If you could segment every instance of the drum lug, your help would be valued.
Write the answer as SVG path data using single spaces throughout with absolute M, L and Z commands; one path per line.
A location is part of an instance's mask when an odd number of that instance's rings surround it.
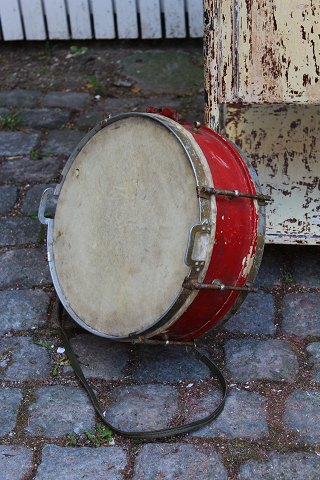
M 207 219 L 203 223 L 197 224 L 192 227 L 190 231 L 189 236 L 188 244 L 185 256 L 185 261 L 186 265 L 196 272 L 200 272 L 204 267 L 206 261 L 199 259 L 193 259 L 192 257 L 196 241 L 196 235 L 202 235 L 206 234 L 207 235 L 211 233 L 211 226 Z
M 255 194 L 240 192 L 237 190 L 225 190 L 213 188 L 211 187 L 203 186 L 201 187 L 197 187 L 197 191 L 198 197 L 204 199 L 208 199 L 211 195 L 220 196 L 225 196 L 231 199 L 238 198 L 247 198 L 257 200 L 259 204 L 264 204 L 271 201 L 271 197 L 266 195 L 260 194 Z
M 219 280 L 215 280 L 211 283 L 202 283 L 198 282 L 187 277 L 183 283 L 182 287 L 191 290 L 215 290 L 222 291 L 226 290 L 231 291 L 237 291 L 252 292 L 256 293 L 259 289 L 246 285 L 239 287 L 235 286 L 225 285 L 221 282 Z
M 44 191 L 41 198 L 39 207 L 38 212 L 38 216 L 39 220 L 43 225 L 48 224 L 50 219 L 54 217 L 46 215 L 46 211 L 48 207 L 49 199 L 54 196 L 54 188 L 48 188 L 44 190 Z

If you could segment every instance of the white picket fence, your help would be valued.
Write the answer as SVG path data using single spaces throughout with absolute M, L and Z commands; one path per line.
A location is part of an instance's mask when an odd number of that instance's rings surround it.
M 0 0 L 0 11 L 1 39 L 7 41 L 17 40 L 74 39 L 133 39 L 140 38 L 147 39 L 168 38 L 201 37 L 203 33 L 203 9 L 202 0 Z

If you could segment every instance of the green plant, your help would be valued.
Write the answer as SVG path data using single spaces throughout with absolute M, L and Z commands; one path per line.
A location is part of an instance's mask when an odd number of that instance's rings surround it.
M 41 157 L 39 150 L 37 148 L 33 148 L 30 152 L 30 154 L 29 155 L 31 160 L 39 160 Z
M 99 446 L 107 442 L 109 445 L 113 440 L 113 438 L 111 429 L 104 425 L 100 423 L 96 423 L 95 426 L 95 430 L 96 432 L 94 433 L 89 430 L 85 430 L 84 432 L 88 440 L 96 446 Z
M 18 128 L 20 126 L 21 122 L 21 117 L 20 113 L 10 112 L 1 116 L 1 126 L 2 128 L 6 128 L 10 130 L 14 130 Z
M 28 214 L 27 217 L 33 219 L 38 219 L 38 214 L 34 213 L 35 214 Z
M 68 434 L 70 435 L 66 435 L 67 440 L 66 445 L 67 446 L 76 446 L 77 444 L 77 438 L 76 434 Z
M 86 46 L 78 47 L 74 45 L 73 45 L 69 47 L 69 53 L 73 55 L 82 55 L 88 52 L 89 49 Z
M 88 89 L 92 90 L 95 94 L 101 94 L 103 89 L 103 88 L 102 84 L 98 81 L 96 74 L 94 74 L 90 77 L 90 81 L 86 83 L 85 87 Z
M 282 273 L 282 282 L 284 285 L 288 285 L 288 286 L 293 284 L 294 283 L 294 279 L 291 273 L 286 271 Z
M 47 349 L 51 351 L 55 350 L 54 349 L 54 345 L 51 343 L 45 341 L 39 340 L 38 341 L 34 341 L 35 344 Z
M 63 366 L 70 365 L 70 363 L 67 357 L 65 356 L 64 356 L 56 362 L 53 366 L 52 373 L 51 371 L 51 376 L 54 377 L 58 376 L 58 375 L 60 371 Z

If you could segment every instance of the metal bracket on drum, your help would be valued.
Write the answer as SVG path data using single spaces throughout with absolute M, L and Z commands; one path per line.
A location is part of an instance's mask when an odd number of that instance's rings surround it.
M 48 205 L 48 200 L 49 198 L 54 196 L 54 188 L 48 188 L 44 190 L 44 191 L 41 198 L 39 207 L 38 212 L 38 217 L 40 222 L 45 225 L 49 223 L 48 222 L 52 218 L 45 215 Z
M 193 259 L 192 257 L 194 249 L 197 234 L 211 234 L 211 226 L 207 219 L 203 223 L 194 225 L 190 230 L 188 244 L 185 256 L 185 262 L 187 266 L 188 266 L 196 272 L 200 272 L 204 267 L 206 261 L 199 259 Z
M 203 186 L 201 187 L 197 187 L 197 192 L 199 197 L 204 199 L 208 199 L 211 195 L 220 196 L 226 196 L 231 199 L 238 198 L 247 198 L 257 200 L 259 204 L 264 204 L 271 201 L 271 197 L 266 195 L 260 194 L 253 194 L 242 192 L 237 191 L 239 190 L 223 190 L 210 187 Z
M 252 292 L 256 293 L 259 289 L 246 285 L 241 287 L 225 285 L 218 280 L 214 280 L 211 284 L 204 283 L 200 283 L 196 281 L 187 278 L 183 284 L 183 288 L 191 290 L 214 290 L 225 291 L 223 290 L 233 291 Z

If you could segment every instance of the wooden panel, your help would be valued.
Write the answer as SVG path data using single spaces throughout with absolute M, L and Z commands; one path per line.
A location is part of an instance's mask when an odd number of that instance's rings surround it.
M 272 203 L 267 206 L 267 242 L 272 243 L 282 243 L 311 244 L 320 245 L 320 168 L 319 164 L 320 152 L 320 107 L 313 105 L 297 105 L 253 105 L 249 107 L 229 107 L 226 126 L 228 136 L 240 146 L 249 156 L 257 170 L 262 187 L 264 193 L 272 195 Z
M 10 2 L 7 0 L 0 0 L 0 14 L 2 31 L 4 40 L 23 40 L 24 36 L 21 19 L 19 7 L 18 0 L 10 0 Z
M 117 22 L 118 38 L 123 39 L 131 39 L 138 38 L 139 34 L 138 30 L 137 9 L 135 0 L 115 0 L 115 5 L 117 18 Z
M 23 18 L 24 28 L 25 32 L 25 36 L 27 40 L 42 40 L 46 39 L 46 33 L 45 29 L 43 12 L 41 0 L 20 0 L 21 10 Z
M 281 102 L 320 103 L 320 2 L 312 0 L 292 0 L 288 1 L 278 0 L 205 0 L 205 7 L 208 14 L 213 17 L 217 27 L 213 34 L 215 38 L 210 40 L 208 63 L 213 59 L 212 72 L 216 73 L 215 82 L 218 86 L 219 102 L 274 103 Z M 231 35 L 224 39 L 224 25 L 229 24 L 231 19 L 232 24 Z M 218 61 L 219 65 L 218 75 L 214 69 Z M 220 42 L 221 49 L 216 48 Z
M 43 0 L 44 7 L 46 18 L 49 37 L 51 39 L 69 39 L 70 37 L 67 19 L 66 5 L 64 0 Z
M 193 38 L 202 37 L 203 33 L 203 0 L 187 0 L 186 3 L 188 13 L 189 29 L 189 35 Z
M 94 34 L 95 38 L 100 39 L 110 39 L 115 38 L 115 29 L 114 14 L 112 0 L 91 0 L 91 8 L 93 16 L 94 30 Z
M 165 18 L 165 38 L 182 38 L 186 36 L 185 11 L 184 0 L 174 0 L 176 1 L 168 0 L 163 0 L 163 7 Z
M 162 37 L 161 19 L 160 6 L 160 0 L 139 0 L 140 23 L 141 25 L 141 37 L 147 39 L 153 39 Z
M 92 38 L 91 25 L 90 14 L 89 9 L 88 0 L 68 0 L 68 7 L 70 19 L 71 29 L 71 35 L 73 39 L 87 39 Z

